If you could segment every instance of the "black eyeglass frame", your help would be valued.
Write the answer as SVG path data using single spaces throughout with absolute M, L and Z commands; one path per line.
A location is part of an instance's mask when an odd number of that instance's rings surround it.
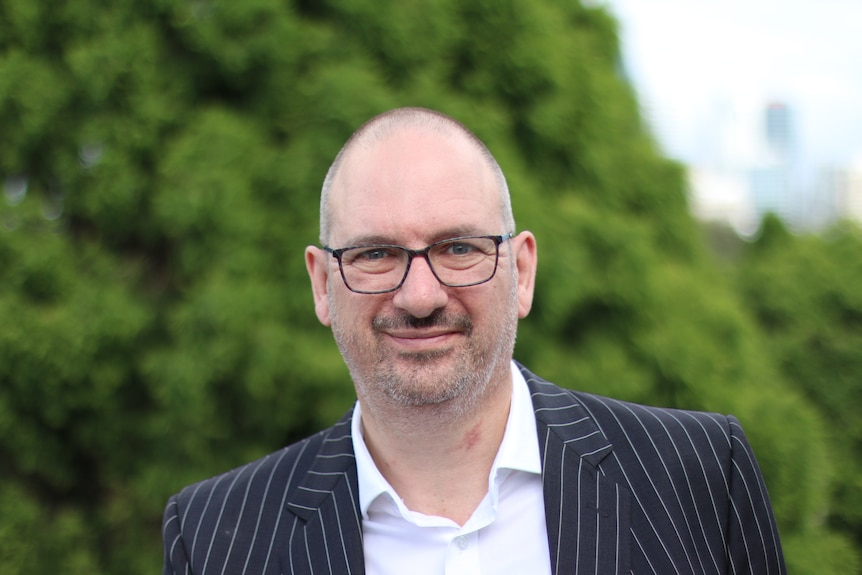
M 447 287 L 469 287 L 489 282 L 496 275 L 499 259 L 499 246 L 504 242 L 514 237 L 515 233 L 512 232 L 500 235 L 489 235 L 461 236 L 437 241 L 421 249 L 415 250 L 403 246 L 388 244 L 363 244 L 334 249 L 324 245 L 322 249 L 332 255 L 338 262 L 340 274 L 345 285 L 350 291 L 360 294 L 374 295 L 390 293 L 400 289 L 409 273 L 412 262 L 416 257 L 423 257 L 435 278 L 443 285 Z M 488 278 L 480 281 L 461 284 L 447 283 L 440 278 L 434 268 L 429 256 L 430 250 L 441 244 L 471 239 L 492 239 L 495 244 L 495 251 L 494 270 Z M 389 289 L 368 291 L 364 290 L 359 290 L 352 288 L 346 278 L 342 263 L 342 256 L 346 251 L 359 248 L 386 248 L 402 250 L 408 257 L 404 273 L 397 285 Z

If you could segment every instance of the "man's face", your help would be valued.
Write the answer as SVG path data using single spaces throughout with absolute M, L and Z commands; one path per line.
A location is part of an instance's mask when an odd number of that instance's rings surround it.
M 526 232 L 500 245 L 498 270 L 492 281 L 472 287 L 450 288 L 439 283 L 423 258 L 414 258 L 402 287 L 391 293 L 372 295 L 351 293 L 342 281 L 336 259 L 312 247 L 307 252 L 307 261 L 314 286 L 317 312 L 321 322 L 332 326 L 334 336 L 354 380 L 359 397 L 369 409 L 384 404 L 404 406 L 440 405 L 455 400 L 466 409 L 491 382 L 507 379 L 518 317 L 527 314 L 532 296 L 535 250 L 532 236 Z M 438 240 L 467 235 L 498 235 L 511 231 L 504 228 L 496 179 L 480 154 L 463 138 L 404 128 L 366 148 L 354 148 L 347 157 L 333 186 L 330 203 L 332 217 L 330 247 L 341 247 L 373 243 L 395 244 L 418 250 Z

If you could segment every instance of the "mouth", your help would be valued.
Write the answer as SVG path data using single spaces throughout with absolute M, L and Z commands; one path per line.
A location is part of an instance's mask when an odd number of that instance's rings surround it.
M 426 350 L 434 348 L 439 348 L 448 344 L 455 338 L 463 333 L 457 330 L 420 330 L 414 329 L 412 330 L 387 330 L 382 332 L 388 339 L 400 347 L 415 351 Z
M 472 323 L 469 317 L 464 315 L 445 315 L 439 311 L 425 318 L 417 318 L 408 316 L 378 317 L 373 320 L 373 328 L 380 335 L 402 349 L 410 351 L 435 351 L 453 343 L 455 339 L 470 334 Z

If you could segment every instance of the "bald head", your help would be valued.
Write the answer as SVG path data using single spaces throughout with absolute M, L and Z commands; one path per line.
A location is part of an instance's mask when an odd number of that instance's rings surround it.
M 499 198 L 499 207 L 502 219 L 507 230 L 514 231 L 515 225 L 508 188 L 504 174 L 493 156 L 481 140 L 459 122 L 442 113 L 422 108 L 398 108 L 379 115 L 369 120 L 353 133 L 338 154 L 328 171 L 322 187 L 320 215 L 320 240 L 323 245 L 328 245 L 331 236 L 332 216 L 332 193 L 334 189 L 349 188 L 351 184 L 343 169 L 357 150 L 368 149 L 398 134 L 408 131 L 426 132 L 465 143 L 478 153 L 483 162 L 493 175 Z

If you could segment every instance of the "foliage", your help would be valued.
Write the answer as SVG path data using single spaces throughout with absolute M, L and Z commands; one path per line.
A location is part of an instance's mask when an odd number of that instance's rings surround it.
M 0 177 L 6 197 L 0 204 L 0 495 L 0 569 L 4 573 L 147 573 L 159 570 L 161 509 L 167 497 L 184 485 L 243 463 L 334 421 L 352 403 L 353 390 L 330 336 L 314 319 L 302 255 L 304 245 L 317 242 L 317 193 L 327 166 L 352 129 L 373 114 L 398 105 L 427 105 L 461 118 L 489 144 L 509 177 L 519 222 L 539 236 L 541 266 L 535 312 L 522 326 L 517 356 L 563 384 L 645 402 L 735 412 L 759 454 L 796 573 L 845 573 L 854 560 L 852 548 L 823 525 L 831 473 L 818 415 L 770 359 L 771 349 L 725 279 L 712 266 L 688 211 L 681 168 L 661 156 L 640 120 L 634 95 L 620 74 L 614 22 L 603 9 L 546 0 L 433 0 L 420 5 L 389 0 L 103 1 L 0 0 Z M 832 551 L 830 561 L 806 562 L 813 541 Z
M 830 422 L 828 440 L 835 469 L 834 496 L 829 512 L 829 521 L 853 537 L 857 546 L 862 546 L 862 422 L 858 416 L 858 407 L 862 402 L 862 292 L 859 288 L 862 283 L 862 229 L 849 223 L 841 224 L 821 235 L 794 236 L 788 233 L 781 222 L 771 216 L 765 221 L 759 238 L 750 245 L 739 268 L 739 284 L 746 303 L 767 335 L 766 342 L 786 379 L 826 416 Z

